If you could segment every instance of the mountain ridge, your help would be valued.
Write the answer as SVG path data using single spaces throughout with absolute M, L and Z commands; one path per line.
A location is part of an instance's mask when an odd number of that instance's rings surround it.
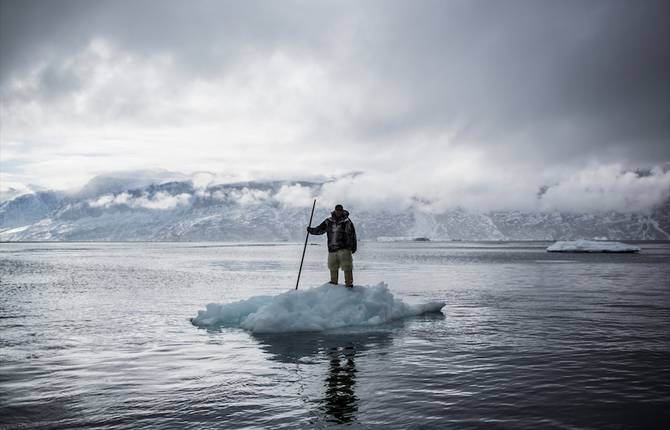
M 285 241 L 302 240 L 308 207 L 301 205 L 308 195 L 317 195 L 326 182 L 281 180 L 240 182 L 196 187 L 191 180 L 170 180 L 166 182 L 145 184 L 125 189 L 119 181 L 108 184 L 98 179 L 94 187 L 84 187 L 85 192 L 67 194 L 53 191 L 41 191 L 16 197 L 0 204 L 0 241 L 64 240 L 135 241 L 141 240 L 166 241 Z M 670 199 L 647 212 L 610 212 L 595 213 L 499 211 L 477 212 L 457 208 L 436 214 L 413 207 L 402 210 L 377 209 L 349 207 L 360 238 L 372 240 L 387 237 L 426 237 L 432 240 L 560 240 L 604 238 L 614 240 L 670 240 Z M 329 215 L 329 208 L 318 208 L 315 218 L 316 223 Z M 291 194 L 296 191 L 306 194 L 297 198 Z

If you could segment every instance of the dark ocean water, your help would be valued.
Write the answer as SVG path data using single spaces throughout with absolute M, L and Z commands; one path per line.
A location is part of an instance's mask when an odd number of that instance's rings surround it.
M 317 428 L 346 425 L 355 428 L 532 428 L 591 429 L 670 428 L 670 243 L 643 243 L 640 255 L 550 254 L 543 251 L 549 243 L 375 243 L 363 242 L 356 256 L 356 284 L 387 282 L 393 294 L 409 303 L 446 300 L 445 315 L 425 315 L 374 327 L 342 329 L 325 333 L 260 335 L 237 329 L 199 330 L 188 321 L 208 302 L 224 303 L 261 294 L 277 294 L 293 288 L 301 251 L 301 244 L 247 245 L 204 243 L 0 243 L 0 428 Z M 309 246 L 300 288 L 316 287 L 327 279 L 324 246 Z

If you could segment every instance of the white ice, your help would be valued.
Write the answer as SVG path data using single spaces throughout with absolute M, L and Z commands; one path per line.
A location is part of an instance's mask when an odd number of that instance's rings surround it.
M 301 332 L 314 332 L 350 326 L 368 326 L 377 325 L 401 318 L 429 313 L 439 313 L 444 306 L 445 302 L 432 302 L 416 305 L 408 304 L 394 297 L 384 282 L 374 286 L 356 286 L 352 289 L 325 284 L 317 288 L 293 290 L 274 296 L 256 296 L 248 299 L 226 304 L 210 303 L 191 320 L 194 325 L 201 327 L 221 326 L 240 327 L 255 333 Z
M 621 253 L 639 252 L 640 248 L 636 246 L 622 243 L 621 242 L 603 241 L 575 240 L 577 241 L 559 241 L 548 247 L 546 251 L 553 252 L 598 252 Z

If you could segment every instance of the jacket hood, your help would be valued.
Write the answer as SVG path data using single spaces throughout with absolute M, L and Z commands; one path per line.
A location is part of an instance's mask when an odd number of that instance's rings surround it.
M 341 220 L 339 221 L 347 219 L 349 215 L 349 213 L 347 210 L 343 210 L 343 214 L 342 218 L 338 219 Z M 331 211 L 331 219 L 335 221 L 339 220 L 336 218 L 335 211 Z

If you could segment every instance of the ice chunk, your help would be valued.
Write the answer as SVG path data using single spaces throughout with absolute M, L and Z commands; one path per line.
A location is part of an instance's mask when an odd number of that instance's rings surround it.
M 546 251 L 553 252 L 584 252 L 627 253 L 633 253 L 641 251 L 639 247 L 618 242 L 608 241 L 599 241 L 577 240 L 575 241 L 559 241 L 548 247 Z
M 195 325 L 201 327 L 223 326 L 230 327 L 240 327 L 255 333 L 304 332 L 315 332 L 349 326 L 368 326 L 381 324 L 397 319 L 429 313 L 438 313 L 445 306 L 445 302 L 432 302 L 416 305 L 408 304 L 394 297 L 384 282 L 374 286 L 357 286 L 352 289 L 328 284 L 309 289 L 293 290 L 274 296 L 256 296 L 248 299 L 226 304 L 218 304 L 210 303 L 190 321 Z

